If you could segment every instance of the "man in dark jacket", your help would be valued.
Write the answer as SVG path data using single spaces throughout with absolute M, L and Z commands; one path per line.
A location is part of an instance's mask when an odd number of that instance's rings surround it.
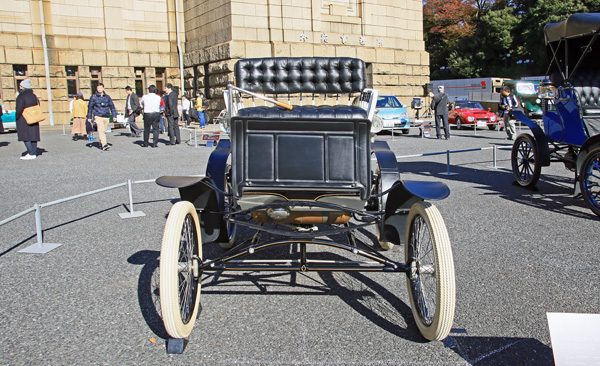
M 165 90 L 167 94 L 165 106 L 165 115 L 168 121 L 168 127 L 170 139 L 170 143 L 168 145 L 180 144 L 180 131 L 178 123 L 179 116 L 178 109 L 178 101 L 177 94 L 173 91 L 173 87 L 171 83 L 165 85 Z
M 447 96 L 444 91 L 444 86 L 439 86 L 438 89 L 439 93 L 434 96 L 431 104 L 431 108 L 435 113 L 436 131 L 437 139 L 441 139 L 440 125 L 444 125 L 443 126 L 445 133 L 445 138 L 448 139 L 450 138 L 450 133 L 448 121 L 448 106 L 449 100 Z
M 137 137 L 141 134 L 141 129 L 137 126 L 135 120 L 137 116 L 141 114 L 141 107 L 139 102 L 139 98 L 137 94 L 133 92 L 131 87 L 129 85 L 125 88 L 128 95 L 127 97 L 125 111 L 125 117 L 128 118 L 128 122 L 130 127 L 132 137 Z
M 110 96 L 104 92 L 104 85 L 100 82 L 97 86 L 97 92 L 90 98 L 88 108 L 88 120 L 94 119 L 97 125 L 97 128 L 101 144 L 101 148 L 104 152 L 109 149 L 106 138 L 106 133 L 109 123 L 110 114 L 112 113 L 113 118 L 116 118 L 117 114 L 114 104 Z

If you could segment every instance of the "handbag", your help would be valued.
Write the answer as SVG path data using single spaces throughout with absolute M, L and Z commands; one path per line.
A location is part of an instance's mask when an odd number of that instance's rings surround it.
M 34 124 L 41 122 L 45 120 L 45 118 L 41 110 L 40 105 L 33 105 L 35 106 L 28 107 L 24 109 L 22 114 L 26 120 L 27 124 L 31 125 Z

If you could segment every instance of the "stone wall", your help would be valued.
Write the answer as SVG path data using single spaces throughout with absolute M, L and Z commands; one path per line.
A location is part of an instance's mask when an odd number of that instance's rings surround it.
M 83 2 L 59 0 L 44 0 L 43 5 L 55 125 L 69 122 L 66 66 L 77 66 L 79 89 L 89 98 L 92 82 L 90 68 L 102 70 L 102 81 L 120 111 L 124 108 L 125 96 L 124 85 L 134 85 L 136 67 L 144 70 L 144 87 L 156 83 L 156 69 L 165 69 L 165 81 L 180 86 L 174 1 L 178 1 L 180 16 L 180 31 L 184 53 L 184 86 L 187 91 L 206 90 L 211 102 L 209 117 L 214 117 L 223 108 L 222 91 L 232 79 L 233 66 L 239 58 L 280 56 L 305 57 L 319 56 L 358 57 L 368 64 L 369 84 L 383 93 L 397 95 L 403 103 L 409 104 L 413 97 L 423 95 L 423 85 L 429 81 L 429 56 L 424 50 L 422 27 L 422 2 L 418 0 L 196 0 L 110 0 Z M 27 65 L 28 74 L 44 109 L 48 110 L 39 2 L 27 0 L 2 0 L 0 11 L 0 90 L 5 108 L 14 109 L 15 78 L 12 65 Z
M 398 96 L 402 103 L 410 104 L 412 97 L 423 95 L 423 85 L 429 82 L 429 55 L 424 49 L 422 22 L 422 2 L 417 0 L 392 1 L 382 0 L 375 2 L 351 0 L 221 0 L 217 1 L 186 2 L 186 56 L 184 61 L 188 84 L 207 89 L 212 100 L 213 114 L 223 107 L 220 96 L 228 81 L 232 81 L 233 65 L 237 59 L 256 57 L 320 57 L 359 57 L 368 64 L 370 86 L 380 90 L 381 94 L 392 94 Z
M 124 86 L 135 86 L 135 68 L 144 68 L 144 87 L 156 83 L 155 68 L 165 69 L 165 81 L 180 86 L 177 50 L 174 0 L 137 0 L 123 1 L 111 0 L 83 2 L 51 0 L 43 2 L 54 124 L 69 124 L 70 118 L 65 66 L 78 66 L 78 87 L 87 100 L 92 93 L 90 68 L 101 68 L 101 80 L 105 85 L 106 91 L 114 100 L 118 112 L 123 111 L 126 97 Z M 39 2 L 26 0 L 2 0 L 3 5 L 0 9 L 0 89 L 4 109 L 14 109 L 16 83 L 13 73 L 13 65 L 26 65 L 28 76 L 44 110 L 49 111 L 43 50 L 41 20 Z M 183 6 L 180 1 L 181 23 L 183 23 Z M 51 123 L 48 118 L 44 123 Z M 182 25 L 181 34 L 185 31 Z

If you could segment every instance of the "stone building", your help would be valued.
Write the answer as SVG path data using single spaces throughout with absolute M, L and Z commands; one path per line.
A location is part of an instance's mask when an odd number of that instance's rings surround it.
M 247 57 L 292 56 L 325 56 L 358 57 L 368 64 L 369 84 L 385 93 L 395 94 L 404 103 L 409 103 L 412 98 L 423 94 L 423 85 L 429 81 L 429 57 L 424 48 L 422 25 L 422 2 L 418 0 L 119 0 L 87 1 L 56 0 L 1 0 L 3 5 L 0 9 L 0 93 L 5 109 L 14 108 L 16 86 L 24 78 L 30 78 L 44 110 L 49 110 L 52 99 L 53 124 L 69 123 L 69 98 L 81 90 L 87 100 L 98 82 L 104 83 L 108 94 L 114 98 L 118 110 L 123 110 L 126 94 L 123 87 L 131 85 L 140 96 L 151 83 L 161 88 L 168 82 L 178 86 L 183 82 L 187 93 L 202 89 L 211 101 L 212 117 L 222 108 L 221 91 L 232 78 L 232 68 L 237 59 Z M 50 94 L 47 89 L 46 74 L 50 81 Z

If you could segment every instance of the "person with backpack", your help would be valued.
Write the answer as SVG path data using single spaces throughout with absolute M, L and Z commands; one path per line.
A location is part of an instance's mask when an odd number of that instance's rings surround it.
M 104 83 L 99 83 L 97 86 L 97 91 L 90 99 L 88 107 L 88 114 L 87 119 L 91 121 L 93 117 L 96 123 L 102 151 L 108 150 L 110 146 L 107 143 L 106 132 L 109 125 L 109 119 L 111 115 L 116 118 L 117 114 L 116 109 L 111 97 L 104 92 Z

